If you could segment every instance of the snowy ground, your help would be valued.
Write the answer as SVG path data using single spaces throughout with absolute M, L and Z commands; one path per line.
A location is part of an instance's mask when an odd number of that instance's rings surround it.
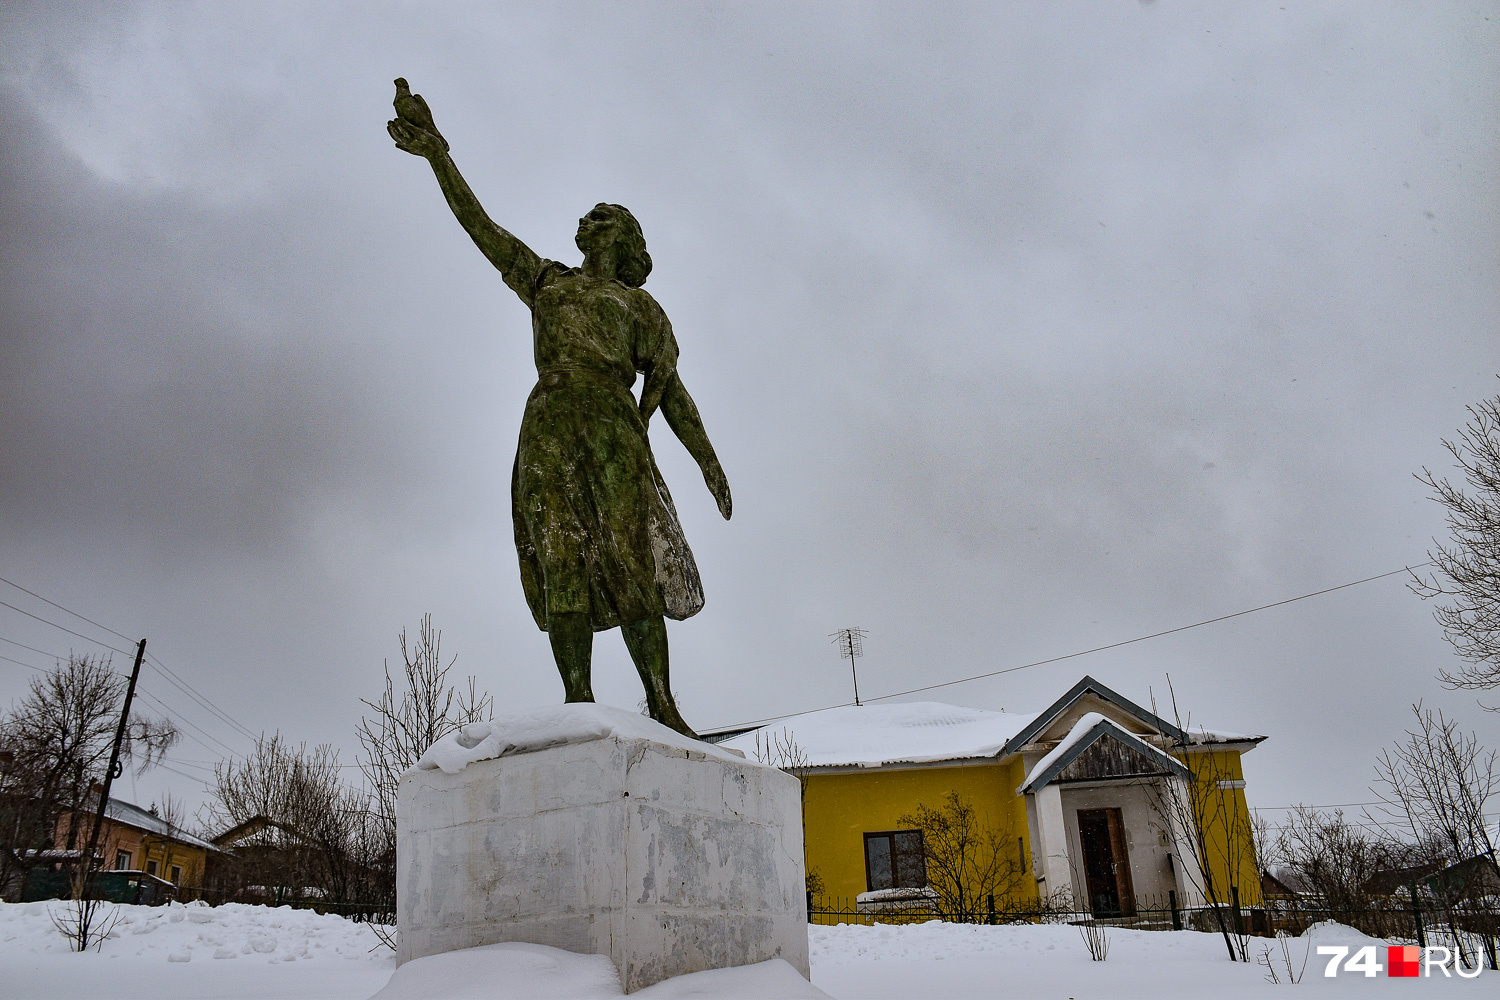
M 343 998 L 363 1000 L 383 990 L 383 998 L 619 997 L 607 960 L 527 945 L 491 946 L 410 963 L 393 979 L 394 959 L 365 926 L 307 911 L 246 906 L 119 907 L 120 922 L 98 953 L 72 954 L 47 916 L 65 903 L 0 904 L 0 998 Z M 1347 972 L 1328 980 L 1315 947 L 1321 944 L 1379 944 L 1347 928 L 1321 927 L 1291 945 L 1296 965 L 1308 954 L 1305 974 L 1299 985 L 1268 983 L 1264 967 L 1227 962 L 1221 937 L 1195 932 L 1110 931 L 1108 960 L 1092 963 L 1077 928 L 1066 926 L 983 927 L 931 923 L 898 927 L 810 927 L 813 986 L 836 998 L 1021 997 L 1091 998 L 1272 997 L 1283 995 L 1358 996 L 1496 995 L 1498 973 L 1485 971 L 1477 979 L 1367 979 Z M 653 997 L 740 997 L 817 996 L 781 962 L 677 978 L 637 995 Z M 1256 950 L 1271 943 L 1252 938 Z

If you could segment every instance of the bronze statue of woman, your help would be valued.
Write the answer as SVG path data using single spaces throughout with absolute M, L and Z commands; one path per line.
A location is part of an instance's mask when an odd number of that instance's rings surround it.
M 547 632 L 568 702 L 591 702 L 592 633 L 618 626 L 642 680 L 651 717 L 685 735 L 695 735 L 681 717 L 670 689 L 665 617 L 682 620 L 700 611 L 704 602 L 700 578 L 669 493 L 652 458 L 647 423 L 657 408 L 697 463 L 724 519 L 731 517 L 731 491 L 696 408 L 676 370 L 678 347 L 664 311 L 642 287 L 652 266 L 639 225 L 628 209 L 599 203 L 580 220 L 575 241 L 584 256 L 581 268 L 543 259 L 488 217 L 457 168 L 424 102 L 397 79 L 396 117 L 387 127 L 398 148 L 427 159 L 456 218 L 532 314 L 533 344 L 538 380 L 525 405 L 512 479 L 512 514 L 523 589 L 538 627 Z M 639 402 L 631 392 L 638 372 L 645 374 Z

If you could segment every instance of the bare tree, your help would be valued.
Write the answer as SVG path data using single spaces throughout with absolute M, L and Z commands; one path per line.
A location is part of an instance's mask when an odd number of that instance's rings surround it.
M 1477 918 L 1478 929 L 1491 969 L 1497 968 L 1496 915 L 1493 899 L 1497 880 L 1495 845 L 1487 824 L 1486 806 L 1500 789 L 1496 751 L 1483 748 L 1474 732 L 1464 733 L 1440 711 L 1424 710 L 1420 702 L 1412 707 L 1417 724 L 1399 744 L 1382 752 L 1376 763 L 1376 793 L 1384 804 L 1381 811 L 1404 827 L 1428 869 L 1437 869 L 1466 864 L 1475 871 L 1428 879 L 1455 924 L 1454 911 L 1462 902 Z
M 90 821 L 85 819 L 93 786 L 104 778 L 124 696 L 125 680 L 112 670 L 109 659 L 76 655 L 31 681 L 26 696 L 0 719 L 0 734 L 7 762 L 0 774 L 0 809 L 4 810 L 0 836 L 0 885 L 8 884 L 35 863 L 35 851 L 49 846 L 75 850 L 87 846 Z M 142 772 L 158 763 L 179 737 L 173 723 L 135 715 L 127 726 L 121 748 L 121 762 Z M 70 814 L 63 845 L 53 843 L 61 813 Z
M 1230 961 L 1249 962 L 1248 935 L 1241 915 L 1235 908 L 1239 886 L 1233 883 L 1238 874 L 1256 865 L 1255 825 L 1228 789 L 1239 776 L 1233 773 L 1225 756 L 1210 749 L 1211 736 L 1204 730 L 1196 740 L 1190 732 L 1191 719 L 1182 717 L 1168 676 L 1174 722 L 1182 737 L 1172 748 L 1173 755 L 1189 770 L 1188 778 L 1167 777 L 1152 787 L 1152 808 L 1170 828 L 1188 835 L 1195 857 L 1178 859 L 1205 899 L 1212 918 L 1224 940 Z M 1158 715 L 1154 696 L 1151 710 Z
M 364 753 L 358 763 L 372 791 L 368 852 L 375 885 L 372 901 L 395 911 L 396 806 L 399 780 L 434 742 L 467 724 L 493 717 L 493 698 L 477 691 L 475 677 L 469 676 L 466 691 L 458 690 L 448 682 L 448 675 L 456 661 L 456 656 L 444 666 L 440 652 L 441 632 L 433 629 L 430 614 L 422 616 L 416 646 L 409 646 L 405 629 L 398 636 L 403 664 L 399 685 L 385 662 L 385 687 L 377 701 L 360 699 L 374 714 L 362 717 L 357 730 Z
M 296 899 L 311 889 L 319 896 L 334 902 L 353 902 L 360 890 L 363 859 L 359 836 L 369 805 L 368 795 L 343 784 L 337 750 L 327 743 L 308 749 L 305 743 L 294 747 L 278 734 L 260 737 L 251 753 L 241 762 L 230 761 L 215 766 L 215 798 L 206 805 L 209 822 L 216 826 L 254 826 L 242 843 L 260 860 L 261 877 Z
M 1500 395 L 1468 408 L 1471 418 L 1455 439 L 1442 442 L 1457 462 L 1469 491 L 1435 475 L 1425 467 L 1417 478 L 1433 490 L 1434 498 L 1447 509 L 1452 545 L 1439 545 L 1428 554 L 1439 572 L 1425 577 L 1413 574 L 1412 590 L 1425 599 L 1444 598 L 1449 602 L 1435 606 L 1434 616 L 1464 664 L 1455 670 L 1440 670 L 1444 684 L 1459 689 L 1492 690 L 1500 686 Z M 1485 706 L 1491 710 L 1500 710 L 1500 706 Z
M 983 822 L 972 802 L 955 791 L 950 791 L 939 809 L 919 803 L 914 812 L 899 817 L 898 824 L 922 829 L 928 887 L 939 896 L 938 910 L 949 921 L 974 923 L 987 919 L 989 898 L 1010 899 L 1018 894 L 1028 875 L 1019 856 L 1019 850 L 992 825 Z
M 1412 857 L 1407 848 L 1345 818 L 1341 809 L 1328 813 L 1300 805 L 1291 810 L 1276 831 L 1274 842 L 1268 853 L 1280 870 L 1313 905 L 1346 924 L 1362 924 L 1364 915 L 1373 909 L 1368 884 L 1378 874 L 1408 865 Z

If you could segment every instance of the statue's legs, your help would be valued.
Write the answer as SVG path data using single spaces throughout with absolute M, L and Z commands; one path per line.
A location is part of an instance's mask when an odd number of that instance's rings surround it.
M 593 639 L 593 631 L 589 613 L 584 612 L 552 613 L 548 619 L 548 635 L 565 690 L 565 702 L 594 702 L 594 697 L 591 690 L 591 658 Z
M 681 717 L 670 689 L 669 677 L 667 632 L 663 617 L 657 616 L 621 626 L 621 630 L 627 647 L 644 685 L 650 717 L 684 735 L 697 739 L 697 735 Z

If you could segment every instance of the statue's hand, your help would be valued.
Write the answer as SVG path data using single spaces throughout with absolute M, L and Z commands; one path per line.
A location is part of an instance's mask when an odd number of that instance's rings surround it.
M 402 118 L 396 118 L 388 122 L 387 129 L 397 147 L 409 153 L 431 159 L 446 153 L 446 143 L 439 137 L 432 134 Z
M 703 465 L 703 473 L 707 487 L 715 499 L 720 513 L 725 520 L 730 520 L 732 513 L 732 498 L 727 478 L 724 473 L 716 458 L 712 458 Z

